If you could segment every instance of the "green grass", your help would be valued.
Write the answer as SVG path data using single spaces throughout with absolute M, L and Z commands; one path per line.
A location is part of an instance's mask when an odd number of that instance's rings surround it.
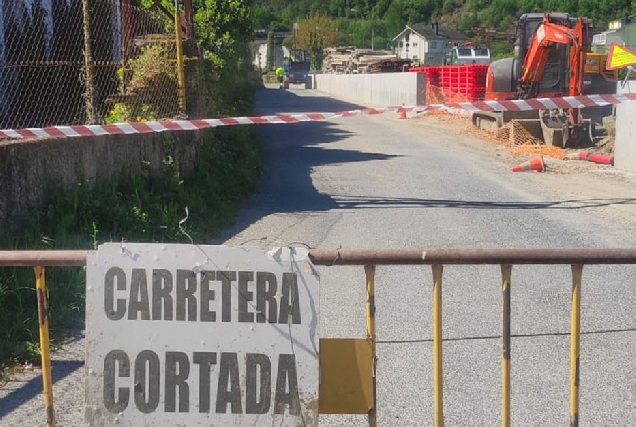
M 229 225 L 244 200 L 253 192 L 263 167 L 261 149 L 252 127 L 238 126 L 218 129 L 207 134 L 205 142 L 200 149 L 192 176 L 183 179 L 175 168 L 172 155 L 165 158 L 159 172 L 151 172 L 147 165 L 141 165 L 135 174 L 122 172 L 117 178 L 93 184 L 80 183 L 68 190 L 55 185 L 50 188 L 48 206 L 40 212 L 34 214 L 18 233 L 15 229 L 0 236 L 0 243 L 3 249 L 93 249 L 100 243 L 114 241 L 157 242 L 190 242 L 179 230 L 178 222 L 185 217 L 186 205 L 190 214 L 185 227 L 196 243 L 208 243 L 217 232 Z M 39 354 L 35 276 L 32 268 L 0 268 L 0 381 L 12 364 L 28 361 L 39 362 Z M 85 268 L 48 268 L 46 275 L 50 309 L 50 327 L 53 346 L 71 330 L 82 327 L 84 321 Z M 164 147 L 174 148 L 174 142 L 166 135 Z

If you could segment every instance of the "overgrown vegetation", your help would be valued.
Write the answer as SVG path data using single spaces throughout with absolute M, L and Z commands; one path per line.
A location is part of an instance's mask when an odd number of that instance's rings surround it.
M 257 0 L 253 16 L 255 28 L 269 28 L 272 22 L 280 23 L 290 31 L 293 23 L 320 14 L 326 14 L 332 18 L 337 26 L 339 42 L 346 45 L 353 45 L 363 48 L 385 49 L 391 47 L 391 40 L 408 24 L 437 22 L 442 26 L 457 28 L 475 41 L 489 43 L 496 56 L 499 51 L 509 49 L 508 38 L 513 29 L 512 24 L 520 14 L 537 10 L 541 12 L 560 11 L 593 18 L 598 29 L 604 29 L 609 21 L 621 18 L 625 13 L 636 13 L 636 2 L 632 0 L 417 0 L 337 0 L 323 1 L 301 0 Z
M 92 184 L 81 182 L 69 189 L 52 183 L 46 208 L 34 214 L 16 230 L 5 224 L 0 232 L 0 246 L 4 249 L 91 249 L 104 242 L 115 241 L 162 242 L 189 242 L 178 227 L 187 206 L 190 215 L 184 227 L 196 243 L 208 243 L 217 232 L 228 225 L 244 199 L 253 191 L 262 170 L 261 150 L 251 127 L 218 128 L 208 133 L 197 154 L 192 175 L 181 176 L 174 160 L 175 140 L 164 135 L 164 159 L 158 170 L 145 163 L 110 180 Z M 195 29 L 206 56 L 202 66 L 206 114 L 215 116 L 246 115 L 252 113 L 255 88 L 262 81 L 251 65 L 249 43 L 252 31 L 249 1 L 218 2 L 211 0 L 195 1 Z M 7 366 L 27 360 L 37 363 L 39 358 L 37 311 L 33 268 L 1 268 L 0 273 L 0 379 Z M 84 300 L 85 270 L 76 268 L 49 268 L 46 275 L 50 306 L 50 322 L 52 341 L 57 342 L 71 330 L 81 327 L 84 321 Z M 127 86 L 143 92 L 151 85 L 152 74 L 174 78 L 173 74 L 156 62 L 163 54 L 159 49 L 149 48 L 137 63 L 131 64 L 133 75 L 128 75 Z M 110 112 L 109 121 L 151 119 L 158 115 L 151 102 L 138 111 L 129 111 L 125 103 L 119 103 Z M 120 70 L 120 77 L 131 70 Z
M 35 213 L 22 233 L 2 236 L 3 247 L 23 249 L 92 249 L 102 242 L 117 241 L 160 242 L 190 242 L 179 230 L 178 223 L 185 215 L 186 205 L 190 214 L 185 226 L 189 235 L 198 243 L 206 243 L 219 230 L 227 225 L 245 197 L 253 191 L 262 167 L 260 148 L 250 127 L 217 129 L 208 135 L 198 154 L 193 174 L 187 178 L 180 176 L 174 162 L 174 142 L 166 135 L 164 147 L 168 152 L 158 171 L 151 172 L 148 164 L 143 164 L 140 171 L 124 172 L 117 178 L 92 185 L 80 182 L 71 189 L 51 186 L 49 206 L 41 212 Z M 5 268 L 0 271 L 0 322 L 0 360 L 32 358 L 37 353 L 38 329 L 33 269 L 28 268 Z M 53 338 L 60 338 L 67 329 L 82 325 L 84 318 L 84 290 L 85 272 L 77 268 L 50 268 L 47 272 L 47 283 L 49 291 L 51 328 Z
M 168 119 L 176 116 L 179 108 L 178 101 L 176 63 L 176 50 L 172 41 L 168 43 L 150 43 L 140 48 L 138 52 L 123 66 L 119 68 L 117 73 L 120 83 L 120 99 L 113 106 L 105 120 L 106 123 Z

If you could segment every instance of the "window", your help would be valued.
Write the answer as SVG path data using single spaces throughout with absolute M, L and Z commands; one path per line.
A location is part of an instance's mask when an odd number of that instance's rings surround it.
M 418 43 L 416 42 L 412 43 L 413 48 L 414 47 L 417 47 Z
M 402 48 L 403 46 L 403 41 L 400 41 L 399 43 L 399 47 Z
M 437 41 L 430 41 L 429 44 L 429 48 L 432 50 L 436 50 L 437 48 Z

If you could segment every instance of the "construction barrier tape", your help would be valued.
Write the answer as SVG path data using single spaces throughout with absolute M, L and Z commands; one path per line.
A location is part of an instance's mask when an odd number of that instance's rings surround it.
M 525 111 L 542 109 L 573 108 L 582 108 L 615 105 L 630 101 L 636 100 L 636 94 L 629 94 L 572 96 L 556 98 L 539 98 L 523 100 L 478 101 L 418 106 L 405 106 L 361 109 L 332 113 L 315 113 L 283 114 L 263 116 L 187 120 L 153 121 L 99 125 L 55 126 L 42 128 L 8 129 L 0 130 L 0 138 L 19 139 L 30 139 L 130 134 L 142 134 L 169 131 L 194 130 L 226 126 L 258 124 L 287 124 L 304 122 L 321 121 L 360 115 L 372 115 L 405 111 L 418 113 L 433 110 L 457 109 L 469 112 L 474 111 Z

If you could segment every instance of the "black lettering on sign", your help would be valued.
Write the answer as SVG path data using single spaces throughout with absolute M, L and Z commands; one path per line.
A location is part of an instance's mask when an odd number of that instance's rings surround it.
M 179 391 L 178 394 L 179 407 L 178 412 L 189 412 L 189 387 L 186 381 L 189 375 L 190 369 L 189 359 L 187 354 L 182 352 L 166 352 L 165 373 L 165 412 L 176 412 L 177 387 Z
M 257 272 L 256 289 L 256 298 L 257 320 L 258 323 L 263 323 L 268 322 L 273 323 L 277 323 L 277 312 L 278 314 L 276 297 L 277 289 L 277 283 L 276 274 L 269 272 Z M 266 313 L 266 304 L 268 310 Z
M 128 309 L 128 320 L 138 320 L 138 313 L 141 313 L 141 320 L 150 320 L 150 309 L 146 271 L 143 269 L 133 269 L 131 279 L 130 297 Z
M 297 281 L 297 273 L 283 273 L 282 284 L 282 295 L 280 303 L 279 324 L 287 324 L 289 321 L 289 316 L 291 315 L 293 325 L 294 324 L 301 324 L 301 317 Z
M 152 290 L 152 320 L 173 320 L 173 301 L 171 293 L 173 289 L 173 277 L 170 271 L 165 269 L 153 269 Z
M 274 408 L 274 414 L 285 414 L 285 406 L 288 406 L 290 415 L 300 415 L 300 405 L 298 393 L 297 376 L 295 358 L 294 354 L 280 354 L 278 361 L 278 371 L 276 385 Z
M 231 406 L 231 414 L 242 414 L 241 393 L 239 379 L 239 374 L 237 353 L 228 353 L 222 352 L 220 358 L 219 379 L 217 392 L 216 409 L 216 413 L 226 413 L 228 402 Z M 228 382 L 230 387 L 228 391 Z
M 238 271 L 238 288 L 239 292 L 238 299 L 238 321 L 241 322 L 252 323 L 254 320 L 254 314 L 248 310 L 248 302 L 253 300 L 253 293 L 248 290 L 248 285 L 254 280 L 254 273 L 250 271 Z
M 211 386 L 211 367 L 217 363 L 217 356 L 216 352 L 193 352 L 193 363 L 199 365 L 199 413 L 210 413 L 211 396 L 210 392 Z
M 130 361 L 126 353 L 122 350 L 112 350 L 104 357 L 104 368 L 103 399 L 104 405 L 109 412 L 114 413 L 119 413 L 125 410 L 128 405 L 130 397 L 130 392 L 129 388 L 120 387 L 116 391 L 116 377 L 125 378 L 130 377 Z M 118 364 L 118 373 L 115 365 Z
M 177 270 L 176 297 L 176 321 L 186 321 L 186 308 L 187 306 L 188 321 L 197 321 L 197 302 L 194 293 L 196 292 L 197 278 L 195 272 L 191 270 Z
M 116 289 L 120 291 L 126 290 L 126 276 L 124 271 L 118 267 L 112 267 L 105 273 L 104 284 L 104 308 L 106 316 L 111 320 L 120 320 L 124 317 L 126 309 L 126 299 L 117 299 L 115 305 L 115 280 L 116 282 Z
M 151 413 L 158 407 L 160 395 L 160 362 L 157 354 L 150 350 L 143 350 L 136 356 L 134 371 L 134 382 L 135 380 L 134 393 L 135 403 L 140 412 L 145 413 Z
M 246 414 L 263 414 L 268 413 L 271 403 L 271 363 L 267 355 L 262 354 L 246 354 Z
M 222 285 L 222 322 L 231 322 L 232 306 L 231 302 L 232 300 L 232 282 L 237 281 L 237 273 L 234 271 L 218 271 L 217 274 L 217 280 L 220 280 Z
M 210 302 L 215 299 L 215 291 L 210 288 L 210 282 L 215 279 L 215 271 L 204 271 L 201 273 L 200 294 L 200 321 L 205 322 L 216 322 L 216 312 L 210 309 Z

